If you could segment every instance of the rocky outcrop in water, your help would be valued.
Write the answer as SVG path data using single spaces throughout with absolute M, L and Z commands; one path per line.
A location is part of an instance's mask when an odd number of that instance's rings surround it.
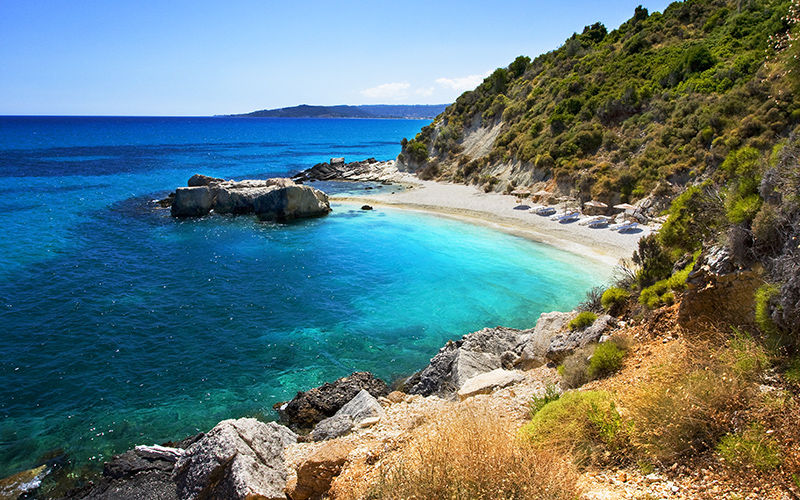
M 292 180 L 302 182 L 318 180 L 322 181 L 337 180 L 343 181 L 378 182 L 396 182 L 401 180 L 402 175 L 397 168 L 393 160 L 382 162 L 372 158 L 361 161 L 346 163 L 344 158 L 332 158 L 330 162 L 320 163 L 295 175 Z
M 294 427 L 310 429 L 326 418 L 334 416 L 342 407 L 353 399 L 361 390 L 365 390 L 374 397 L 386 396 L 389 391 L 386 383 L 367 372 L 356 372 L 351 375 L 309 390 L 305 392 L 300 392 L 288 403 L 279 404 L 275 406 L 283 421 Z
M 309 186 L 300 185 L 287 178 L 275 178 L 262 180 L 226 181 L 198 174 L 189 179 L 188 187 L 177 188 L 171 202 L 171 215 L 178 218 L 206 216 L 213 211 L 219 214 L 256 214 L 261 220 L 282 221 L 326 215 L 331 211 L 329 200 L 326 194 Z M 162 205 L 166 204 L 167 200 L 162 200 Z

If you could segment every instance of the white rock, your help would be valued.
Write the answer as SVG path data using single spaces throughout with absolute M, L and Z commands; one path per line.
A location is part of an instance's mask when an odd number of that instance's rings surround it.
M 462 400 L 478 394 L 485 394 L 490 393 L 497 388 L 501 388 L 518 383 L 526 378 L 520 373 L 499 368 L 487 373 L 475 376 L 467 381 L 458 392 L 459 398 Z

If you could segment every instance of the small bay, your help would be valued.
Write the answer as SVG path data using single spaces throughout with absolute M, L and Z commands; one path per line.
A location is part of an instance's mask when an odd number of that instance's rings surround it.
M 0 117 L 0 245 L 0 353 L 0 478 L 32 465 L 44 454 L 61 448 L 75 464 L 97 463 L 136 444 L 155 444 L 207 430 L 220 420 L 245 416 L 274 419 L 273 405 L 311 387 L 363 369 L 389 381 L 421 369 L 446 341 L 488 326 L 532 327 L 541 312 L 574 308 L 590 287 L 606 282 L 611 270 L 581 257 L 492 230 L 419 213 L 388 209 L 362 211 L 355 205 L 334 202 L 330 216 L 286 224 L 263 223 L 250 216 L 214 216 L 193 220 L 175 220 L 152 202 L 197 173 L 236 179 L 285 176 L 340 155 L 350 160 L 395 158 L 401 137 L 413 137 L 427 120 L 354 120 L 191 118 Z M 316 183 L 328 193 L 363 190 L 361 184 Z

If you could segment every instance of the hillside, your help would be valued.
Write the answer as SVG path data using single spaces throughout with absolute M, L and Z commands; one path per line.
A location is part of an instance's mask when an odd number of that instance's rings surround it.
M 666 181 L 677 188 L 703 179 L 726 180 L 719 168 L 729 153 L 745 146 L 765 153 L 792 131 L 800 118 L 800 108 L 794 98 L 792 80 L 780 64 L 792 54 L 775 57 L 775 37 L 785 33 L 791 24 L 786 18 L 791 3 L 785 0 L 691 0 L 671 4 L 662 14 L 638 7 L 631 19 L 612 31 L 599 23 L 587 26 L 555 50 L 532 59 L 521 55 L 506 68 L 499 68 L 474 90 L 463 94 L 415 138 L 406 142 L 401 160 L 412 170 L 419 170 L 424 177 L 483 185 L 487 189 L 505 191 L 542 182 L 556 186 L 564 194 L 577 194 L 582 198 L 614 203 L 638 200 Z M 490 139 L 481 149 L 475 145 L 478 139 Z M 772 54 L 771 66 L 764 64 Z
M 447 105 L 442 103 L 441 105 L 367 105 L 351 106 L 347 105 L 331 106 L 318 106 L 304 105 L 275 109 L 256 111 L 249 113 L 230 116 L 245 117 L 298 118 L 432 118 L 443 112 Z

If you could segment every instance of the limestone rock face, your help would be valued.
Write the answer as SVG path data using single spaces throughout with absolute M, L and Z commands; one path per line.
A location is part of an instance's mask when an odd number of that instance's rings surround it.
M 516 367 L 523 369 L 532 369 L 547 363 L 545 356 L 553 338 L 566 327 L 567 323 L 575 316 L 576 312 L 550 312 L 541 314 L 532 333 L 526 336 L 521 339 L 524 345 L 522 349 L 519 357 L 514 363 Z
M 198 186 L 196 187 L 182 187 L 176 189 L 175 196 L 171 208 L 171 215 L 174 217 L 196 217 L 208 215 L 213 207 L 213 197 L 210 189 L 206 186 Z
M 479 394 L 488 394 L 496 389 L 506 387 L 520 382 L 526 378 L 520 373 L 499 368 L 490 372 L 478 375 L 468 380 L 458 392 L 459 398 L 463 400 Z
M 298 468 L 296 480 L 289 483 L 286 489 L 287 495 L 293 500 L 305 500 L 319 496 L 327 492 L 330 488 L 333 478 L 339 474 L 347 460 L 349 454 L 355 445 L 338 441 L 330 441 L 312 453 Z
M 609 327 L 616 324 L 616 319 L 609 315 L 605 315 L 596 319 L 593 324 L 584 329 L 560 334 L 556 335 L 552 340 L 550 345 L 545 355 L 548 361 L 558 364 L 571 354 L 576 350 L 590 343 L 599 341 L 603 334 Z
M 465 382 L 476 375 L 489 372 L 501 367 L 503 358 L 510 352 L 516 353 L 520 347 L 521 338 L 533 332 L 530 330 L 519 330 L 502 327 L 488 328 L 466 335 L 456 342 L 450 342 L 440 350 L 427 367 L 417 374 L 411 377 L 407 383 L 409 394 L 416 394 L 425 396 L 434 395 L 452 399 Z
M 284 447 L 296 442 L 297 436 L 287 428 L 273 423 L 266 424 L 250 418 L 226 420 L 219 423 L 200 440 L 188 448 L 175 465 L 173 477 L 177 485 L 178 497 L 185 500 L 206 499 L 283 499 L 287 475 L 284 463 Z
M 374 397 L 386 396 L 389 392 L 386 383 L 367 372 L 356 372 L 351 375 L 309 390 L 305 392 L 300 392 L 290 401 L 284 405 L 275 405 L 284 421 L 291 425 L 303 428 L 310 428 L 322 420 L 333 415 L 349 402 L 363 389 Z

